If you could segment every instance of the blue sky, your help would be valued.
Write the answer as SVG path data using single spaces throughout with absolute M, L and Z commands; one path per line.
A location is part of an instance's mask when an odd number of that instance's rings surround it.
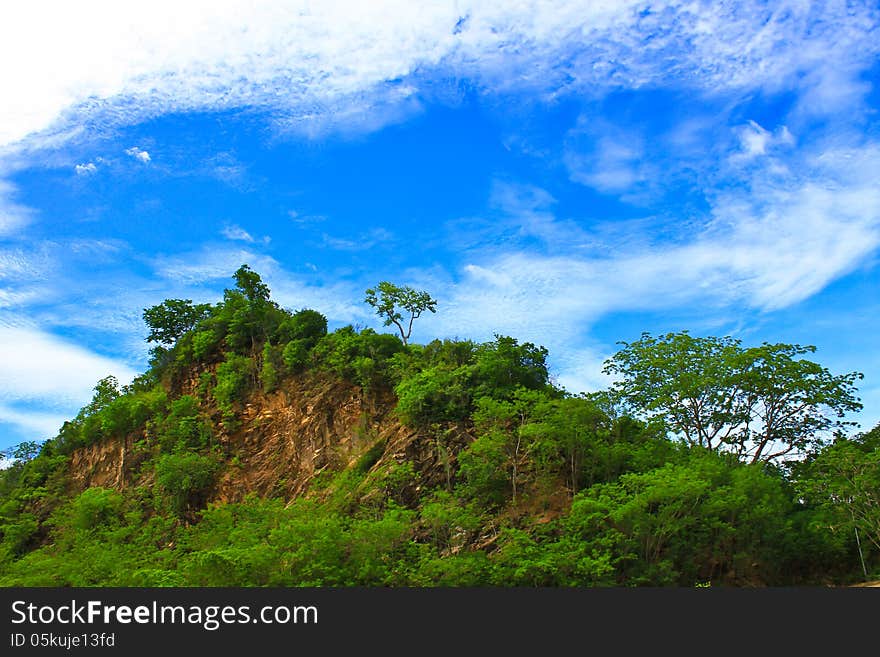
M 49 437 L 90 398 L 95 381 L 111 372 L 125 382 L 146 365 L 142 308 L 172 297 L 215 302 L 243 262 L 262 274 L 279 302 L 292 309 L 312 307 L 326 314 L 332 325 L 382 326 L 363 301 L 363 289 L 385 279 L 429 290 L 438 301 L 438 314 L 418 320 L 415 340 L 454 336 L 484 341 L 499 332 L 548 346 L 554 379 L 573 392 L 605 387 L 601 365 L 622 340 L 668 331 L 817 345 L 816 359 L 836 372 L 861 371 L 862 429 L 880 421 L 880 121 L 880 12 L 871 2 L 389 2 L 207 3 L 17 3 L 0 22 L 0 380 L 0 449 L 23 440 Z

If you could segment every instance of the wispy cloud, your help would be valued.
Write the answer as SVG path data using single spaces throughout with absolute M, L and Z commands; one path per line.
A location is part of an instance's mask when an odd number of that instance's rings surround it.
M 318 223 L 326 221 L 327 217 L 325 215 L 304 213 L 294 210 L 288 210 L 287 215 L 294 223 L 304 226 L 305 225 Z
M 0 237 L 7 235 L 13 234 L 26 226 L 31 220 L 34 213 L 31 209 L 17 203 L 14 199 L 18 189 L 10 183 L 0 179 Z
M 370 250 L 381 244 L 386 244 L 394 241 L 394 235 L 384 228 L 378 227 L 365 232 L 353 239 L 339 238 L 331 236 L 326 233 L 322 235 L 322 241 L 324 245 L 332 249 L 343 251 L 359 251 Z
M 601 192 L 610 193 L 635 192 L 639 185 L 652 177 L 651 167 L 646 163 L 645 150 L 642 136 L 633 131 L 627 131 L 603 121 L 597 122 L 581 117 L 576 128 L 570 131 L 567 138 L 564 158 L 572 180 L 592 187 Z
M 54 437 L 58 433 L 64 422 L 70 419 L 70 415 L 58 412 L 36 411 L 32 408 L 17 408 L 8 404 L 0 403 L 0 423 L 6 423 L 14 426 L 22 436 L 29 436 L 29 440 L 40 440 Z M 1 462 L 0 467 L 3 467 Z
M 232 226 L 227 226 L 222 229 L 221 234 L 228 239 L 237 241 L 241 241 L 249 243 L 254 243 L 255 241 L 253 237 L 247 231 L 236 225 L 230 225 Z
M 281 126 L 313 134 L 324 126 L 346 128 L 359 121 L 367 131 L 419 109 L 421 95 L 434 93 L 420 86 L 430 73 L 474 80 L 485 93 L 505 92 L 517 88 L 554 97 L 568 93 L 600 95 L 609 89 L 646 87 L 662 80 L 712 93 L 740 90 L 799 88 L 816 112 L 856 107 L 867 88 L 858 76 L 880 47 L 871 32 L 878 15 L 873 3 L 768 5 L 761 2 L 685 5 L 672 1 L 571 2 L 566 0 L 537 3 L 527 0 L 490 4 L 470 2 L 428 4 L 386 0 L 376 3 L 271 3 L 255 9 L 250 3 L 220 3 L 207 14 L 201 6 L 159 1 L 146 8 L 118 5 L 54 8 L 51 25 L 38 5 L 18 4 L 0 27 L 0 60 L 12 63 L 0 69 L 5 101 L 0 112 L 0 144 L 15 143 L 36 132 L 63 133 L 62 124 L 129 124 L 170 111 L 266 108 Z
M 270 274 L 278 270 L 280 265 L 274 258 L 252 251 L 243 249 L 213 248 L 207 246 L 198 252 L 157 257 L 153 264 L 156 272 L 160 277 L 187 284 L 197 284 L 224 279 L 231 279 L 232 274 L 243 264 L 247 264 L 252 268 L 262 274 Z
M 39 400 L 54 404 L 76 401 L 87 398 L 97 380 L 110 374 L 117 376 L 121 382 L 129 382 L 136 372 L 120 362 L 100 355 L 38 329 L 0 326 L 0 401 L 21 400 Z
M 560 239 L 552 252 L 522 246 L 504 251 L 489 249 L 469 252 L 456 280 L 434 280 L 443 295 L 443 312 L 431 321 L 435 332 L 489 338 L 495 330 L 546 344 L 557 357 L 566 385 L 599 381 L 597 371 L 589 376 L 578 353 L 591 326 L 611 313 L 699 308 L 702 317 L 726 317 L 730 308 L 759 313 L 783 309 L 803 301 L 866 261 L 880 245 L 880 191 L 874 182 L 880 174 L 880 144 L 868 144 L 818 148 L 804 153 L 795 173 L 776 170 L 771 157 L 749 171 L 744 183 L 711 193 L 711 217 L 704 217 L 693 232 L 665 242 L 645 241 L 636 222 L 628 232 L 607 235 L 608 248 L 580 250 L 573 246 L 583 239 L 583 230 L 576 230 L 566 249 Z M 538 199 L 547 233 L 565 233 L 565 224 L 554 219 L 548 197 L 533 189 L 526 198 Z M 511 190 L 502 188 L 501 197 L 518 198 Z M 601 360 L 593 348 L 588 362 L 595 364 Z
M 786 126 L 781 126 L 772 132 L 767 130 L 756 122 L 751 120 L 745 125 L 739 126 L 736 130 L 740 145 L 740 150 L 731 156 L 734 161 L 747 161 L 757 157 L 767 155 L 771 150 L 781 147 L 792 147 L 795 143 L 795 139 Z

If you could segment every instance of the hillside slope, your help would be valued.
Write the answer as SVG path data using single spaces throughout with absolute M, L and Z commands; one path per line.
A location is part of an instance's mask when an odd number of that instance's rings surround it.
M 459 339 L 407 345 L 398 336 L 347 326 L 328 333 L 326 319 L 315 310 L 287 311 L 274 304 L 258 275 L 243 266 L 222 301 L 213 306 L 172 299 L 145 311 L 154 347 L 150 369 L 123 388 L 111 376 L 98 382 L 93 399 L 48 442 L 18 446 L 12 466 L 0 472 L 0 585 L 76 586 L 472 586 L 769 585 L 853 583 L 880 566 L 880 520 L 872 514 L 880 495 L 880 429 L 836 442 L 785 468 L 769 462 L 747 462 L 733 453 L 675 440 L 664 424 L 621 404 L 612 394 L 572 395 L 551 384 L 544 348 L 503 335 L 483 344 Z

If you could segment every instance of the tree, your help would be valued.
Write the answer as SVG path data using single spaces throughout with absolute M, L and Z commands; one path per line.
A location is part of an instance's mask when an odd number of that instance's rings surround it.
M 613 386 L 614 393 L 640 414 L 663 421 L 664 425 L 691 445 L 714 450 L 729 450 L 752 462 L 769 461 L 795 453 L 803 453 L 821 443 L 827 433 L 853 423 L 842 421 L 845 414 L 861 409 L 854 382 L 863 376 L 857 372 L 836 376 L 820 365 L 798 357 L 816 350 L 811 346 L 763 343 L 760 347 L 743 348 L 740 341 L 731 338 L 695 337 L 683 332 L 656 338 L 645 332 L 637 342 L 628 343 L 605 364 L 604 372 L 622 377 Z
M 411 335 L 413 322 L 426 310 L 435 313 L 436 300 L 432 299 L 427 292 L 416 290 L 408 286 L 401 287 L 386 281 L 381 281 L 376 288 L 368 288 L 365 292 L 365 302 L 374 307 L 377 315 L 384 318 L 384 326 L 394 324 L 400 332 L 403 343 L 406 345 Z M 408 321 L 402 311 L 409 313 Z
M 144 309 L 143 318 L 150 329 L 146 342 L 156 342 L 167 345 L 172 345 L 184 334 L 191 329 L 202 319 L 207 316 L 211 308 L 211 304 L 193 304 L 192 300 L 166 299 L 163 303 Z
M 474 362 L 474 370 L 477 383 L 475 392 L 477 396 L 489 395 L 498 398 L 509 398 L 518 388 L 541 389 L 546 387 L 549 377 L 546 361 L 548 354 L 547 348 L 528 342 L 521 344 L 514 338 L 496 334 L 493 341 L 480 344 L 476 350 Z
M 843 527 L 852 531 L 857 543 L 860 543 L 859 534 L 880 554 L 880 424 L 870 432 L 853 438 L 839 438 L 796 469 L 798 490 L 807 499 L 828 512 L 830 528 Z
M 2 458 L 10 460 L 17 464 L 23 464 L 28 462 L 37 457 L 41 450 L 41 443 L 34 441 L 25 441 L 7 449 L 7 450 L 0 452 Z
M 236 285 L 235 289 L 224 290 L 224 303 L 218 317 L 227 320 L 226 344 L 239 352 L 248 348 L 251 356 L 256 356 L 258 344 L 266 340 L 289 315 L 278 307 L 277 303 L 271 301 L 269 288 L 262 280 L 259 274 L 250 269 L 247 264 L 243 264 L 233 275 Z
M 855 412 L 863 408 L 857 397 L 854 382 L 864 376 L 856 372 L 836 376 L 820 365 L 797 356 L 815 352 L 815 346 L 765 344 L 744 350 L 739 378 L 744 392 L 744 406 L 749 410 L 750 420 L 738 441 L 742 454 L 749 456 L 752 462 L 766 461 L 795 452 L 803 453 L 820 444 L 819 437 L 831 430 L 838 430 L 856 423 L 841 421 L 847 412 Z
M 259 274 L 253 271 L 247 264 L 242 264 L 233 276 L 238 290 L 251 302 L 259 301 L 268 302 L 270 297 L 270 291 L 268 287 L 262 280 Z

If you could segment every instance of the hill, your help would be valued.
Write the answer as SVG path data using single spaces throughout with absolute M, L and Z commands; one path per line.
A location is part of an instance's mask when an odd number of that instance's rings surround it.
M 418 308 L 402 297 L 377 311 L 398 315 L 401 337 L 347 326 L 328 333 L 326 318 L 314 309 L 286 310 L 277 306 L 259 275 L 243 265 L 221 301 L 211 306 L 171 299 L 144 311 L 154 348 L 149 369 L 126 387 L 109 377 L 97 383 L 93 400 L 50 441 L 19 446 L 0 478 L 0 584 L 52 586 L 338 586 L 435 586 L 770 585 L 852 583 L 880 565 L 880 524 L 875 510 L 880 488 L 880 430 L 824 444 L 813 434 L 773 434 L 812 449 L 795 461 L 749 458 L 741 442 L 700 442 L 613 391 L 573 396 L 550 383 L 544 348 L 503 335 L 487 343 L 440 339 L 425 345 L 407 343 Z M 825 381 L 825 405 L 833 405 L 828 380 L 848 395 L 844 379 L 800 365 L 800 382 Z M 788 363 L 779 354 L 802 352 L 764 349 L 761 363 Z M 721 345 L 729 357 L 733 343 L 702 341 L 701 348 Z M 685 334 L 660 345 L 694 344 Z M 840 491 L 853 482 L 843 505 Z

